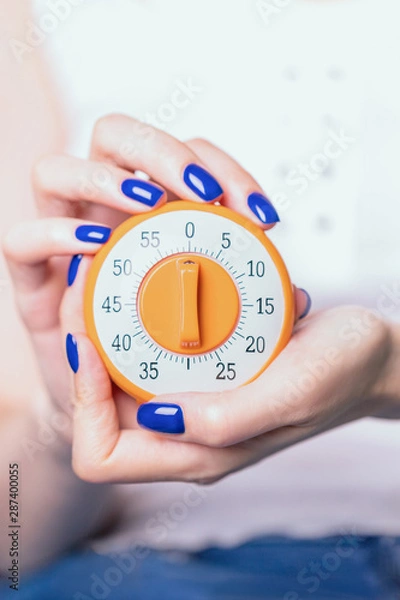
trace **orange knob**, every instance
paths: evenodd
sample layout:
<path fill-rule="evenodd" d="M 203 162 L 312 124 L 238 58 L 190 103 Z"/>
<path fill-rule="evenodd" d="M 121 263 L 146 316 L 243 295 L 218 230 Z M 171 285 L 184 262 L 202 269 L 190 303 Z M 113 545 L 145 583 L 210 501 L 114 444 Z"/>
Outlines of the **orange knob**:
<path fill-rule="evenodd" d="M 238 289 L 230 274 L 218 263 L 212 259 L 201 255 L 189 253 L 172 255 L 160 261 L 149 271 L 143 280 L 139 290 L 138 301 L 139 314 L 144 328 L 153 340 L 162 347 L 172 352 L 191 355 L 210 352 L 224 343 L 235 330 L 240 314 L 240 302 Z"/>
<path fill-rule="evenodd" d="M 200 266 L 198 262 L 192 260 L 178 259 L 176 265 L 178 269 L 180 289 L 181 308 L 180 306 L 181 319 L 179 335 L 181 348 L 200 347 L 200 337 L 198 303 L 199 269 Z"/>

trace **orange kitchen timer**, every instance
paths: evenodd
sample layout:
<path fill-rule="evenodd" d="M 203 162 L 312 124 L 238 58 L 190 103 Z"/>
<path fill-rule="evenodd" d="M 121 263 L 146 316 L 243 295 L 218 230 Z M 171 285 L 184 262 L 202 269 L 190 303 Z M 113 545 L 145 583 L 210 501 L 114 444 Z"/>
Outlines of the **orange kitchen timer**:
<path fill-rule="evenodd" d="M 129 218 L 114 231 L 110 239 L 96 255 L 91 266 L 85 290 L 85 320 L 88 333 L 98 350 L 114 382 L 141 403 L 160 393 L 227 390 L 249 383 L 262 373 L 289 341 L 294 323 L 294 303 L 292 285 L 283 260 L 266 234 L 251 221 L 225 207 L 176 200 L 153 212 Z"/>

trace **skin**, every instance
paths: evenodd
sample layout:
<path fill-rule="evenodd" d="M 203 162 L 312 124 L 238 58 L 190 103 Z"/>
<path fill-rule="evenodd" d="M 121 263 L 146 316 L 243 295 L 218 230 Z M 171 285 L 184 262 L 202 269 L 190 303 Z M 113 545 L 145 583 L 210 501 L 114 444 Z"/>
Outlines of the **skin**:
<path fill-rule="evenodd" d="M 40 359 L 34 351 L 29 330 L 25 327 L 18 309 L 10 274 L 7 270 L 4 254 L 0 251 L 0 437 L 0 572 L 8 575 L 9 561 L 9 518 L 9 464 L 17 462 L 20 466 L 19 502 L 21 509 L 19 517 L 23 533 L 23 572 L 44 564 L 106 522 L 110 514 L 110 490 L 104 486 L 93 486 L 80 480 L 71 469 L 71 449 L 64 441 L 61 428 L 55 426 L 50 417 L 54 411 L 54 403 L 45 380 L 41 376 L 39 363 Z M 0 73 L 7 84 L 0 95 L 0 126 L 3 142 L 0 146 L 0 179 L 2 183 L 2 200 L 0 204 L 0 239 L 18 222 L 35 217 L 36 209 L 31 182 L 32 165 L 45 153 L 62 151 L 65 145 L 64 116 L 38 48 L 19 65 L 8 48 L 10 38 L 24 40 L 27 20 L 32 19 L 29 2 L 11 2 L 0 0 L 0 37 L 4 51 L 0 53 Z M 47 424 L 55 438 L 42 438 Z M 60 354 L 59 362 L 65 358 Z"/>
<path fill-rule="evenodd" d="M 34 214 L 28 187 L 28 165 L 34 162 L 33 181 L 37 218 L 22 218 L 23 209 L 8 220 L 8 232 L 3 238 L 3 250 L 12 280 L 16 303 L 31 344 L 15 324 L 21 336 L 2 339 L 2 355 L 8 366 L 1 380 L 1 400 L 3 460 L 0 504 L 3 515 L 8 513 L 7 481 L 9 461 L 21 463 L 24 540 L 24 569 L 32 569 L 44 564 L 106 523 L 116 506 L 111 483 L 168 480 L 212 482 L 311 436 L 365 416 L 400 418 L 398 361 L 400 352 L 399 328 L 361 307 L 343 307 L 321 312 L 299 321 L 290 344 L 261 377 L 246 388 L 220 394 L 189 394 L 158 397 L 153 401 L 178 403 L 184 410 L 186 432 L 178 437 L 158 434 L 140 428 L 136 421 L 137 404 L 112 383 L 97 352 L 85 334 L 82 313 L 82 292 L 87 271 L 99 245 L 76 240 L 75 231 L 79 224 L 95 223 L 114 227 L 128 216 L 150 209 L 121 195 L 120 184 L 138 169 L 145 172 L 165 191 L 158 204 L 180 197 L 200 201 L 185 185 L 181 176 L 186 165 L 194 162 L 208 169 L 218 180 L 225 193 L 217 200 L 259 223 L 243 201 L 250 192 L 262 191 L 252 176 L 226 154 L 205 140 L 180 141 L 124 115 L 112 115 L 102 118 L 95 127 L 88 161 L 62 155 L 63 133 L 55 124 L 60 122 L 49 82 L 42 80 L 40 62 L 34 56 L 24 72 L 42 82 L 33 115 L 29 113 L 31 102 L 20 107 L 19 116 L 27 126 L 39 120 L 41 134 L 35 143 L 14 150 L 14 167 L 4 173 L 10 203 L 2 212 L 7 216 L 17 206 L 29 206 L 28 217 Z M 76 336 L 81 364 L 76 376 L 69 370 L 63 349 L 67 332 Z M 66 289 L 66 273 L 72 254 L 85 254 L 73 286 Z M 32 98 L 33 93 L 21 77 L 9 96 Z M 0 570 L 8 569 L 5 535 L 0 539 Z M 306 308 L 305 293 L 295 290 L 298 317 Z M 48 425 L 56 434 L 46 443 L 37 434 Z M 0 111 L 11 140 L 15 137 L 4 110 Z M 8 305 L 4 325 L 14 318 L 13 306 Z M 98 185 L 99 173 L 107 176 L 107 185 Z M 20 382 L 6 374 L 24 372 Z M 354 332 L 354 324 L 362 320 L 362 332 Z M 41 445 L 27 448 L 26 439 Z M 10 354 L 10 339 L 18 351 Z M 37 160 L 39 153 L 52 152 Z"/>

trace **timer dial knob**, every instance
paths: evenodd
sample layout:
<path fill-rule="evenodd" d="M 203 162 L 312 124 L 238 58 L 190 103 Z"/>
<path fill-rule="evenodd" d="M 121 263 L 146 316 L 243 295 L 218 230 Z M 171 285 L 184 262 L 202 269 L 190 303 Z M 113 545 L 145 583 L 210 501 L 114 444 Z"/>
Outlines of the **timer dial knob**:
<path fill-rule="evenodd" d="M 201 354 L 209 352 L 222 345 L 234 333 L 240 314 L 240 302 L 238 289 L 233 279 L 226 269 L 211 258 L 195 254 L 179 253 L 159 261 L 146 275 L 141 285 L 138 296 L 138 313 L 144 328 L 152 339 L 163 348 L 175 353 L 192 354 Z"/>

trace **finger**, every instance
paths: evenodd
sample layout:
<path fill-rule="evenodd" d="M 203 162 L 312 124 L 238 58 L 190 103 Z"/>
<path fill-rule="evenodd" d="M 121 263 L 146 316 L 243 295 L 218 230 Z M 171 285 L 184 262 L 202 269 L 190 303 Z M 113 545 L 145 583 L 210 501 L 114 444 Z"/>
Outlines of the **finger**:
<path fill-rule="evenodd" d="M 125 169 L 132 171 L 137 169 L 144 172 L 181 198 L 197 201 L 215 202 L 221 199 L 223 191 L 219 183 L 209 172 L 197 155 L 185 144 L 179 141 L 165 132 L 127 116 L 118 114 L 104 117 L 97 122 L 93 135 L 91 155 L 95 160 L 110 161 Z"/>
<path fill-rule="evenodd" d="M 64 292 L 59 312 L 62 336 L 65 338 L 69 331 L 85 331 L 86 328 L 84 316 L 84 309 L 85 289 L 88 275 L 92 262 L 93 256 L 79 254 L 74 256 L 71 263 L 72 267 L 76 263 L 74 267 L 73 282 L 70 277 L 68 281 L 70 284 Z"/>
<path fill-rule="evenodd" d="M 53 273 L 48 262 L 52 257 L 69 256 L 83 254 L 93 254 L 97 252 L 100 246 L 108 240 L 111 233 L 111 228 L 98 223 L 88 223 L 80 219 L 58 218 L 52 218 L 20 223 L 13 228 L 3 240 L 3 249 L 17 291 L 26 292 L 34 291 L 44 284 Z"/>
<path fill-rule="evenodd" d="M 290 420 L 290 416 L 279 413 L 279 401 L 270 394 L 265 399 L 265 391 L 259 390 L 255 384 L 222 393 L 191 393 L 171 395 L 161 395 L 142 405 L 138 409 L 137 418 L 139 426 L 159 434 L 163 434 L 169 438 L 173 437 L 182 442 L 193 442 L 217 448 L 227 447 L 283 426 Z"/>
<path fill-rule="evenodd" d="M 79 216 L 86 203 L 98 204 L 115 210 L 118 218 L 121 218 L 121 213 L 142 213 L 150 210 L 165 203 L 167 198 L 165 191 L 162 187 L 152 182 L 137 178 L 129 171 L 107 164 L 96 161 L 90 161 L 62 155 L 50 155 L 42 158 L 35 166 L 33 172 L 33 180 L 37 202 L 41 213 L 46 216 Z M 98 215 L 101 214 L 97 206 Z"/>
<path fill-rule="evenodd" d="M 256 180 L 235 160 L 222 150 L 204 139 L 193 139 L 186 143 L 203 161 L 216 178 L 220 181 L 224 189 L 224 196 L 221 203 L 246 217 L 251 219 L 258 225 L 266 230 L 271 228 L 280 220 L 277 212 Z"/>
<path fill-rule="evenodd" d="M 60 320 L 61 338 L 66 339 L 69 332 L 72 331 L 82 332 L 86 330 L 86 325 L 84 317 L 84 310 L 85 290 L 88 274 L 93 260 L 93 256 L 88 256 L 76 255 L 71 262 L 70 274 L 74 276 L 68 278 L 70 285 L 64 292 L 60 308 L 58 312 Z M 136 402 L 116 385 L 113 385 L 113 395 L 117 408 L 120 425 L 126 428 L 137 429 L 136 412 Z"/>
<path fill-rule="evenodd" d="M 293 287 L 295 299 L 295 320 L 297 321 L 302 319 L 306 317 L 309 313 L 311 309 L 312 303 L 311 297 L 305 289 L 294 286 Z"/>
<path fill-rule="evenodd" d="M 148 432 L 141 430 L 132 431 L 120 429 L 117 410 L 112 394 L 112 388 L 109 376 L 93 345 L 83 332 L 67 337 L 66 345 L 68 361 L 74 373 L 75 391 L 74 396 L 73 437 L 73 464 L 75 472 L 83 479 L 96 482 L 138 482 L 162 480 L 190 480 L 211 479 L 222 473 L 228 473 L 239 461 L 238 454 L 245 455 L 247 451 L 240 448 L 219 450 L 191 444 L 181 444 L 174 440 L 157 438 Z"/>

